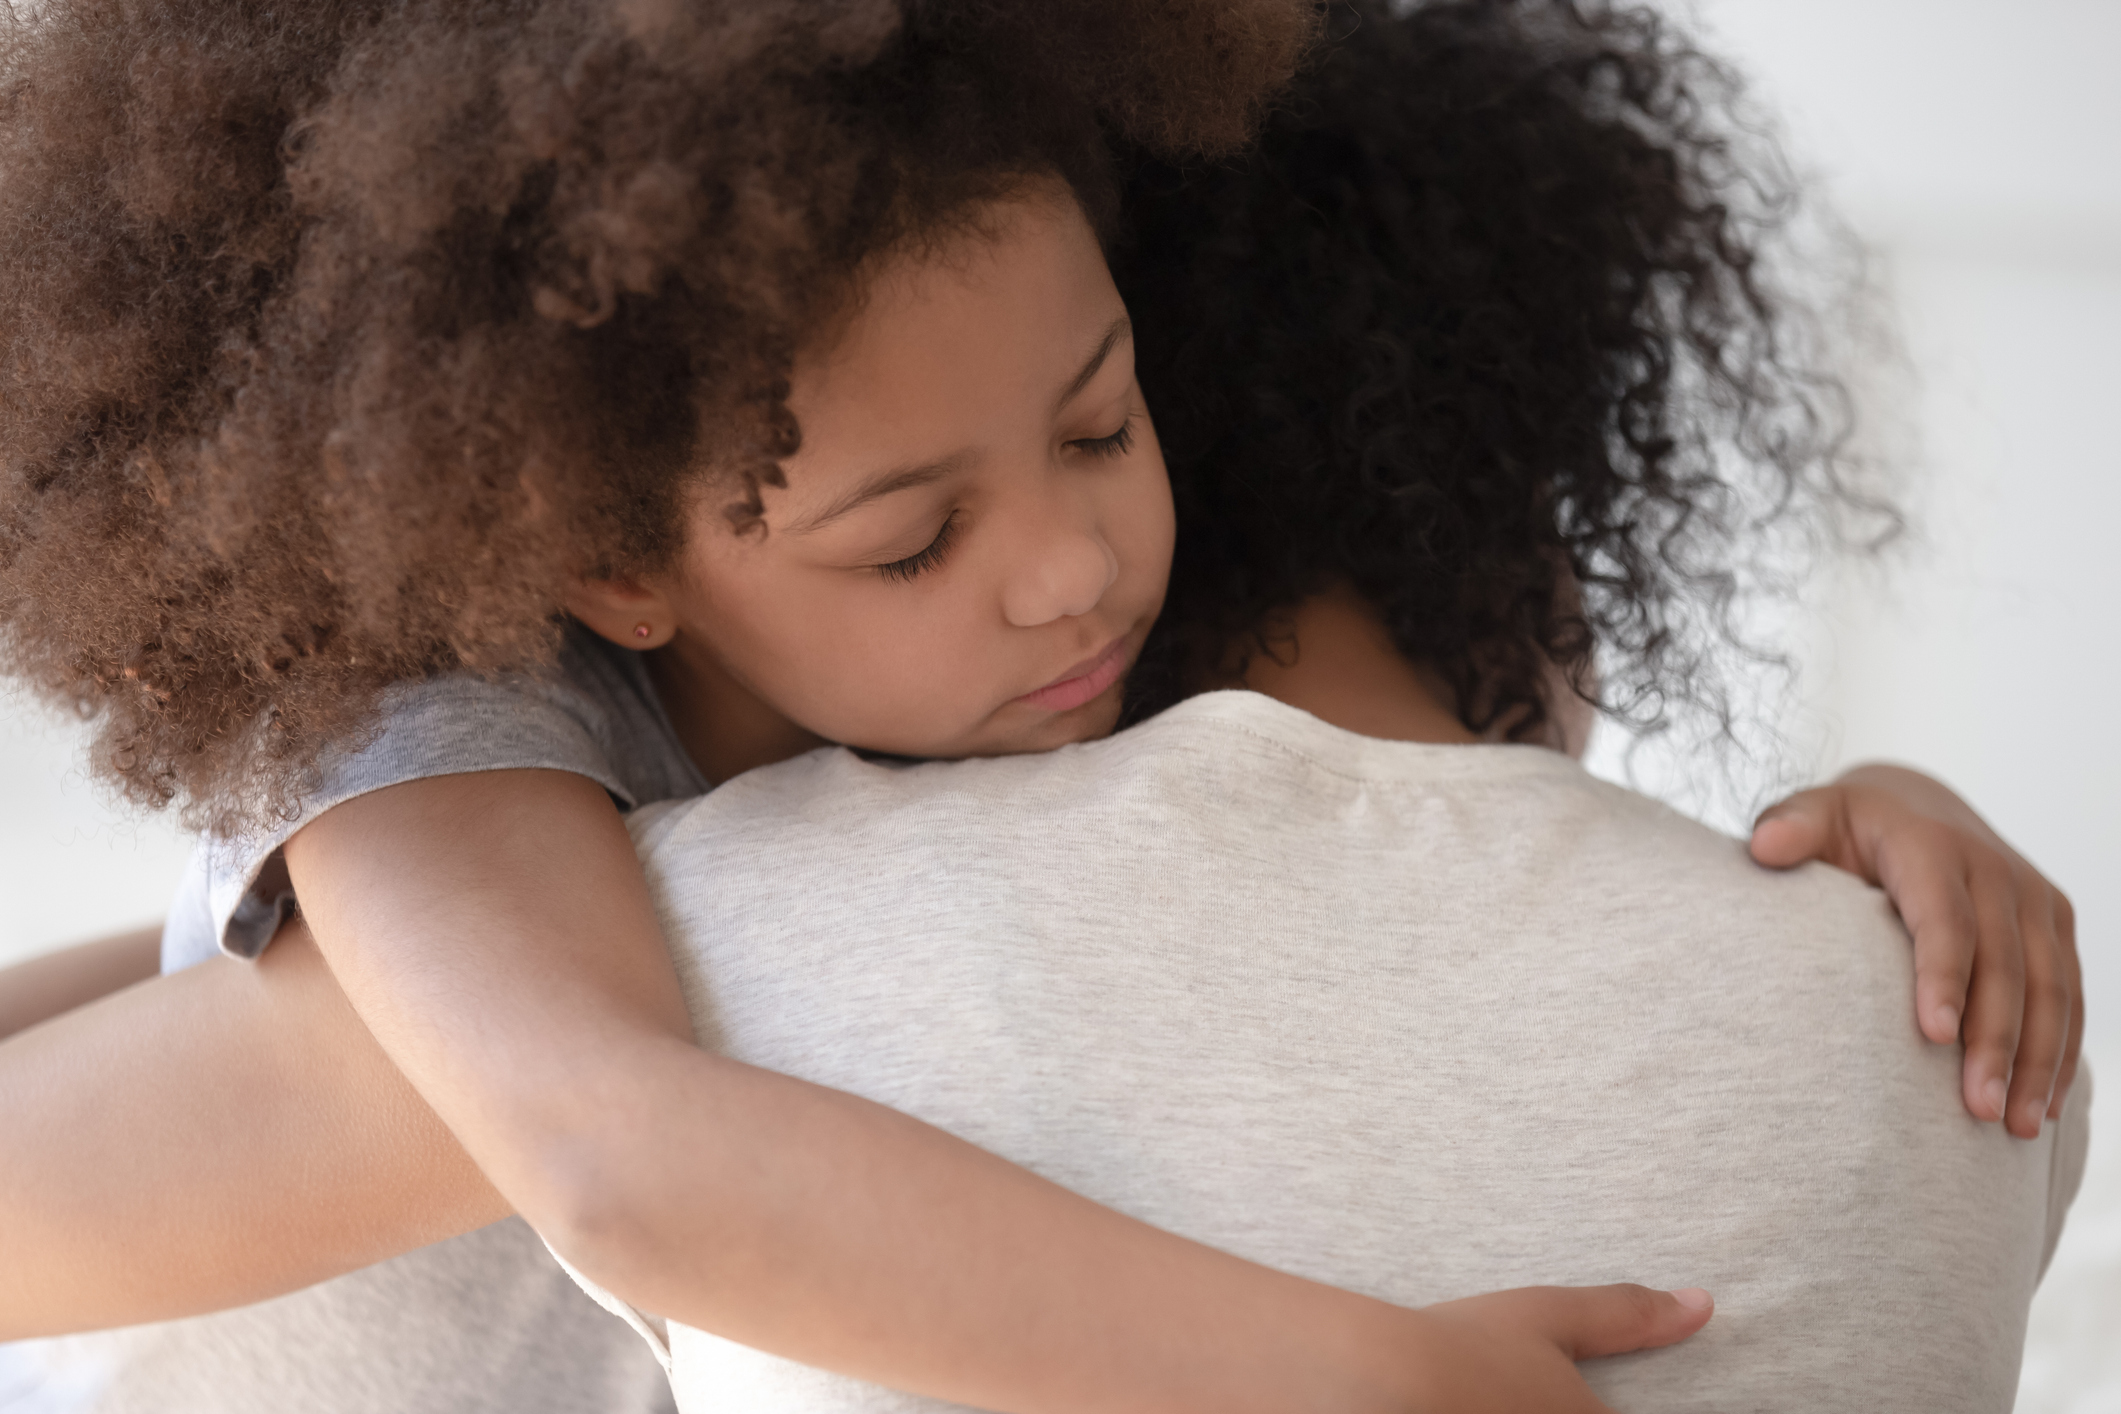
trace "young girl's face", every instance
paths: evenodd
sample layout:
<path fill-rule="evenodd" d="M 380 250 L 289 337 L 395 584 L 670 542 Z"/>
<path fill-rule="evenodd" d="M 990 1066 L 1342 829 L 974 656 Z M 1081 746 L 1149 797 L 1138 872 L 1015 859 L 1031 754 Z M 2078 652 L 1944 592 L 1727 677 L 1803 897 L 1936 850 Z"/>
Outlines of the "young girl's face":
<path fill-rule="evenodd" d="M 796 359 L 789 402 L 802 427 L 802 449 L 785 463 L 786 489 L 766 491 L 764 530 L 736 531 L 711 501 L 694 512 L 688 546 L 675 571 L 644 583 L 639 617 L 666 648 L 659 677 L 679 728 L 711 736 L 719 722 L 757 736 L 763 718 L 820 739 L 911 756 L 955 757 L 1040 750 L 1108 733 L 1119 714 L 1121 683 L 1163 601 L 1175 528 L 1163 460 L 1134 376 L 1130 325 L 1093 233 L 1065 189 L 1043 185 L 988 212 L 982 230 L 933 253 L 887 261 L 833 337 Z M 592 604 L 590 622 L 621 642 L 635 625 Z"/>

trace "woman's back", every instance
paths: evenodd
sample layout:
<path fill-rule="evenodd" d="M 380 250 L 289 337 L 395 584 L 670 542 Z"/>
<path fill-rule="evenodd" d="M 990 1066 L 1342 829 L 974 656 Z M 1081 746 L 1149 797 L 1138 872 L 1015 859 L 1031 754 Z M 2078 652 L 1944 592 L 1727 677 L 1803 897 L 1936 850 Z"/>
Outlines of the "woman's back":
<path fill-rule="evenodd" d="M 702 1040 L 741 1059 L 862 1094 L 943 1126 L 1096 1200 L 1248 1258 L 1412 1306 L 1512 1285 L 1640 1279 L 1713 1288 L 1719 1317 L 1689 1343 L 1590 1367 L 1601 1396 L 1631 1411 L 1693 1408 L 1707 1388 L 1724 1408 L 2003 1408 L 2014 1386 L 2026 1305 L 2082 1163 L 2083 1109 L 2030 1145 L 1976 1125 L 1958 1107 L 1955 1055 L 1914 1033 L 1905 940 L 1881 896 L 1823 868 L 1776 876 L 1752 866 L 1740 846 L 1539 748 L 1417 745 L 1358 737 L 1254 693 L 1195 699 L 1120 737 L 1043 756 L 893 769 L 826 752 L 745 776 L 700 802 L 650 812 L 637 831 Z M 681 1408 L 876 1410 L 935 1406 L 679 1329 L 671 1333 Z"/>

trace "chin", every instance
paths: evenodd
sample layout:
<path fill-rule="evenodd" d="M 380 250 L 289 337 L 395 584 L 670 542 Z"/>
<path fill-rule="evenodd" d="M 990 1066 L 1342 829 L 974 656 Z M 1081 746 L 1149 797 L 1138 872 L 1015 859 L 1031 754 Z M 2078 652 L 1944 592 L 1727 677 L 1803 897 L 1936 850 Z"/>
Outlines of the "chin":
<path fill-rule="evenodd" d="M 1065 712 L 1054 714 L 997 739 L 951 751 L 929 753 L 927 759 L 944 759 L 1032 754 L 1111 735 L 1121 715 L 1126 680 L 1124 676 L 1103 694 Z"/>
<path fill-rule="evenodd" d="M 1055 737 L 1045 749 L 1073 743 L 1099 739 L 1112 734 L 1120 717 L 1126 680 L 1124 676 L 1098 697 L 1056 717 L 1051 724 Z"/>

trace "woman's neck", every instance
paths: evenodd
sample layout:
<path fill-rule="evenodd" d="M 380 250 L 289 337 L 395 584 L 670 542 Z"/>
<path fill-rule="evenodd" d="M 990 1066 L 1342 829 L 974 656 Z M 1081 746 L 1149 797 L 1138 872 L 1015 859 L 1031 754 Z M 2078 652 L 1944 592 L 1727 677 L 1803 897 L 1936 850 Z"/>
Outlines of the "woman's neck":
<path fill-rule="evenodd" d="M 1441 744 L 1472 744 L 1479 740 L 1453 714 L 1449 690 L 1428 670 L 1404 658 L 1374 610 L 1351 589 L 1339 586 L 1306 600 L 1277 619 L 1270 654 L 1253 649 L 1242 673 L 1222 684 L 1257 691 L 1350 732 L 1383 739 Z"/>

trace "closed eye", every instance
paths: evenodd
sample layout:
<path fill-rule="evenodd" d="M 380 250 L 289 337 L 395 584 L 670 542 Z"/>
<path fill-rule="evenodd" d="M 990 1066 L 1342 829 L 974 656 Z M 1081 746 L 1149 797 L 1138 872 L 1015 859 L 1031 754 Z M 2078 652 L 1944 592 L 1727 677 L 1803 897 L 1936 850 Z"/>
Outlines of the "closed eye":
<path fill-rule="evenodd" d="M 1133 447 L 1132 416 L 1130 415 L 1115 432 L 1104 437 L 1089 439 L 1079 439 L 1068 442 L 1067 446 L 1098 456 L 1109 457 L 1125 456 Z"/>
<path fill-rule="evenodd" d="M 941 564 L 947 555 L 959 526 L 960 512 L 952 510 L 929 545 L 912 556 L 896 561 L 873 566 L 884 578 L 900 582 L 909 582 Z"/>

